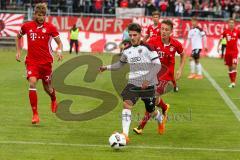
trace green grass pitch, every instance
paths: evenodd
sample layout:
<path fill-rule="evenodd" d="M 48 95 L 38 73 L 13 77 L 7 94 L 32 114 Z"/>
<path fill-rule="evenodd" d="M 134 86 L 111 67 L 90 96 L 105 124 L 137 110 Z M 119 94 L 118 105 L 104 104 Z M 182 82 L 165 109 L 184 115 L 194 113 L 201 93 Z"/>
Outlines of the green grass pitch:
<path fill-rule="evenodd" d="M 118 97 L 119 101 L 118 106 L 112 111 L 98 118 L 82 122 L 77 121 L 73 122 L 69 121 L 64 121 L 60 119 L 50 111 L 50 99 L 44 92 L 40 82 L 37 86 L 38 92 L 40 121 L 40 125 L 34 127 L 31 123 L 31 110 L 28 98 L 28 85 L 25 79 L 25 70 L 24 63 L 19 63 L 15 61 L 15 49 L 1 49 L 0 52 L 0 92 L 0 160 L 71 160 L 75 159 L 90 160 L 122 160 L 126 159 L 139 160 L 145 159 L 170 160 L 235 160 L 240 159 L 240 123 L 216 90 L 206 78 L 202 80 L 190 80 L 186 78 L 189 72 L 189 66 L 187 61 L 182 79 L 178 82 L 180 89 L 179 93 L 170 93 L 164 96 L 164 100 L 171 105 L 169 116 L 170 118 L 166 127 L 166 134 L 162 135 L 157 134 L 157 126 L 155 121 L 151 120 L 145 129 L 143 135 L 137 135 L 132 132 L 132 128 L 136 126 L 139 116 L 143 114 L 144 110 L 143 104 L 140 100 L 132 112 L 133 116 L 130 132 L 130 145 L 119 151 L 114 151 L 108 145 L 108 138 L 113 131 L 121 131 L 121 120 L 120 115 L 122 108 L 121 99 L 116 93 L 111 82 L 110 72 L 105 72 L 97 76 L 96 82 L 87 83 L 83 81 L 83 77 L 86 71 L 87 67 L 83 66 L 73 71 L 65 81 L 65 83 L 77 86 L 85 86 L 109 92 Z M 237 87 L 233 89 L 228 88 L 229 81 L 227 72 L 227 68 L 223 64 L 223 60 L 217 59 L 204 58 L 201 60 L 203 66 L 226 93 L 240 110 L 239 77 Z M 58 102 L 65 99 L 71 99 L 74 101 L 71 108 L 71 112 L 76 113 L 81 113 L 91 110 L 101 102 L 100 100 L 82 96 L 66 95 L 61 93 L 57 93 Z M 96 56 L 102 60 L 104 64 L 110 64 L 113 57 L 109 54 L 101 54 Z M 63 62 L 60 63 L 54 62 L 54 68 L 77 56 L 65 53 Z"/>

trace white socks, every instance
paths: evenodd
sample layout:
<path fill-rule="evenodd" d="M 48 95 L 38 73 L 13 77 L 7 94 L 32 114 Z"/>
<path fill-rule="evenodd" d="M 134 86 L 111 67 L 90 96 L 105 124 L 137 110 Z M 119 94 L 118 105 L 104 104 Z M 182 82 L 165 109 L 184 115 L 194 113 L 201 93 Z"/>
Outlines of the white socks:
<path fill-rule="evenodd" d="M 131 124 L 131 110 L 129 109 L 123 109 L 122 112 L 122 123 L 123 133 L 127 135 L 128 136 L 130 124 Z"/>
<path fill-rule="evenodd" d="M 163 117 L 161 113 L 160 114 L 159 110 L 157 110 L 157 114 L 155 118 L 158 122 L 159 123 L 161 123 L 163 119 Z"/>
<path fill-rule="evenodd" d="M 193 60 L 190 61 L 190 66 L 191 74 L 194 74 L 195 72 L 195 61 Z"/>
<path fill-rule="evenodd" d="M 197 65 L 196 63 L 196 67 L 197 73 L 198 75 L 202 75 L 202 67 L 200 63 L 198 63 Z"/>
<path fill-rule="evenodd" d="M 200 63 L 196 64 L 194 60 L 191 60 L 190 63 L 191 74 L 194 74 L 195 73 L 195 69 L 196 67 L 196 71 L 198 75 L 202 75 L 202 67 Z"/>

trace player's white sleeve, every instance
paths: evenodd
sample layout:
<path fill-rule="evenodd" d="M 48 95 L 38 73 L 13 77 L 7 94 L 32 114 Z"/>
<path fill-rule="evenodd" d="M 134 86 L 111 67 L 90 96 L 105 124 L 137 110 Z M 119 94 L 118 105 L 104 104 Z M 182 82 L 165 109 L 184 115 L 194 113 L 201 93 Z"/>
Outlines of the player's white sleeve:
<path fill-rule="evenodd" d="M 119 61 L 111 65 L 106 66 L 107 68 L 107 70 L 118 70 L 119 69 L 127 63 L 127 58 L 125 54 L 122 54 L 122 55 Z"/>

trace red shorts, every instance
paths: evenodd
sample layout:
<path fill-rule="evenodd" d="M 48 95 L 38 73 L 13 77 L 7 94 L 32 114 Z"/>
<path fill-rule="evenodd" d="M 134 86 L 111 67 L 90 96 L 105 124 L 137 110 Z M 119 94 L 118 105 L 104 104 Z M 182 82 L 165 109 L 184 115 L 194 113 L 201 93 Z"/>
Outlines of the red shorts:
<path fill-rule="evenodd" d="M 38 79 L 42 79 L 44 83 L 45 82 L 49 82 L 51 80 L 52 70 L 52 64 L 50 63 L 46 63 L 48 64 L 26 64 L 27 75 L 27 79 L 29 79 L 31 77 L 36 77 Z"/>
<path fill-rule="evenodd" d="M 159 84 L 157 85 L 156 92 L 160 95 L 162 95 L 172 90 L 173 88 L 173 84 L 171 80 L 170 81 L 168 80 L 159 80 Z"/>
<path fill-rule="evenodd" d="M 224 58 L 225 62 L 225 65 L 230 66 L 239 64 L 238 63 L 238 54 L 228 54 L 226 53 Z"/>
<path fill-rule="evenodd" d="M 162 80 L 170 81 L 174 80 L 174 66 L 169 66 L 171 67 L 168 67 L 166 72 L 161 74 L 158 74 L 158 79 L 159 81 Z"/>

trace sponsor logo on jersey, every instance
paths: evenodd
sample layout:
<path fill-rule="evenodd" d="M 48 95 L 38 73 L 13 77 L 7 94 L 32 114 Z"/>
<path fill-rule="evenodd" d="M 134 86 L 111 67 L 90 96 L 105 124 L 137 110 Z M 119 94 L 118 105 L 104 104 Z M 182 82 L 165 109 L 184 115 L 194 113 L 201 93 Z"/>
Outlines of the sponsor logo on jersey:
<path fill-rule="evenodd" d="M 171 53 L 172 52 L 174 51 L 174 47 L 172 45 L 170 48 Z"/>
<path fill-rule="evenodd" d="M 42 30 L 43 33 L 46 33 L 46 29 L 44 27 Z"/>
<path fill-rule="evenodd" d="M 134 57 L 130 59 L 130 62 L 134 62 L 132 63 L 136 62 L 141 61 L 141 57 Z"/>

